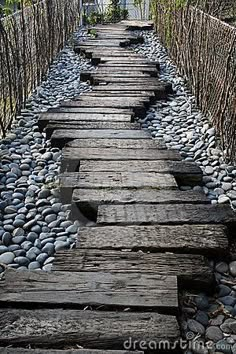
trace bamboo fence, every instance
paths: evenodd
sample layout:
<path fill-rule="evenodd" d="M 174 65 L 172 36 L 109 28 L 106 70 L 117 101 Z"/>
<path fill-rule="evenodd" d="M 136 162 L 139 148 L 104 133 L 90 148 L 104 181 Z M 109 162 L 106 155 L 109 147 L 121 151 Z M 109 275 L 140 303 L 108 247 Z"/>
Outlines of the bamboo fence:
<path fill-rule="evenodd" d="M 78 0 L 42 0 L 35 3 L 31 6 L 26 7 L 14 14 L 0 20 L 0 135 L 5 136 L 6 131 L 8 130 L 16 114 L 20 112 L 21 107 L 25 104 L 27 98 L 37 85 L 39 85 L 46 73 L 50 64 L 67 40 L 76 27 L 79 15 L 79 4 Z"/>
<path fill-rule="evenodd" d="M 169 50 L 170 55 L 177 65 L 182 75 L 187 78 L 197 99 L 197 103 L 204 113 L 209 114 L 221 140 L 222 146 L 226 152 L 226 156 L 232 161 L 236 161 L 236 51 L 236 28 L 229 25 L 195 7 L 187 6 L 177 9 L 170 6 L 170 1 L 173 5 L 173 0 L 168 0 L 156 3 L 155 14 L 155 18 L 156 30 L 162 41 Z"/>

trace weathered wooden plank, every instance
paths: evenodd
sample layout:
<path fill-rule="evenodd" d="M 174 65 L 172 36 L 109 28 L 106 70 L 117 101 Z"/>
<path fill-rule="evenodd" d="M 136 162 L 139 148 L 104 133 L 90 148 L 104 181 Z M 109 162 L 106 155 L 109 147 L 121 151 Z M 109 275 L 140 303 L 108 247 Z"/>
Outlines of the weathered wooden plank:
<path fill-rule="evenodd" d="M 66 271 L 79 272 L 84 271 L 111 272 L 142 272 L 163 275 L 172 275 L 177 276 L 179 285 L 189 288 L 195 286 L 209 288 L 214 281 L 213 272 L 208 260 L 204 256 L 191 254 L 157 253 L 132 252 L 128 251 L 106 250 L 81 249 L 74 249 L 70 253 L 70 257 L 68 257 L 68 251 L 62 251 L 58 252 L 53 267 L 53 271 Z M 100 227 L 101 238 L 103 233 Z"/>
<path fill-rule="evenodd" d="M 84 103 L 90 101 L 88 102 L 92 104 L 91 105 L 95 104 L 95 105 L 99 102 L 103 102 L 104 106 L 107 106 L 111 104 L 117 104 L 122 103 L 125 108 L 127 99 L 122 97 L 110 97 L 106 96 L 102 97 L 90 97 L 88 101 L 88 97 L 85 95 L 80 95 L 82 96 L 78 96 L 78 98 L 71 102 L 79 102 Z M 133 97 L 131 97 L 129 101 L 131 101 L 129 103 L 149 102 L 148 98 L 144 96 L 143 98 L 137 97 L 139 98 Z M 105 105 L 104 103 L 105 100 Z"/>
<path fill-rule="evenodd" d="M 98 212 L 97 223 L 103 225 L 107 225 L 111 224 L 122 225 L 147 224 L 201 224 L 220 223 L 224 224 L 233 223 L 236 221 L 236 214 L 228 205 L 210 205 L 206 204 L 202 205 L 184 204 L 175 205 L 175 204 L 152 205 L 148 204 L 136 204 L 134 205 L 102 205 L 98 207 Z"/>
<path fill-rule="evenodd" d="M 44 130 L 43 129 L 50 121 L 59 122 L 63 121 L 72 122 L 80 122 L 78 121 L 85 122 L 102 121 L 127 122 L 131 122 L 132 118 L 132 116 L 127 114 L 111 114 L 93 113 L 89 114 L 85 113 L 73 113 L 75 114 L 67 113 L 42 113 L 39 118 L 38 123 L 40 130 Z"/>
<path fill-rule="evenodd" d="M 0 341 L 1 345 L 29 345 L 49 348 L 55 348 L 72 345 L 78 345 L 91 348 L 108 349 L 119 349 L 124 350 L 124 343 L 130 338 L 137 343 L 144 340 L 147 344 L 155 338 L 155 343 L 160 343 L 160 341 L 167 340 L 172 343 L 179 339 L 180 333 L 178 323 L 175 317 L 156 313 L 141 312 L 137 313 L 121 312 L 88 311 L 53 309 L 25 310 L 23 309 L 2 309 L 0 312 Z M 140 349 L 137 344 L 135 349 Z M 134 349 L 131 345 L 130 349 Z"/>
<path fill-rule="evenodd" d="M 130 149 L 108 148 L 104 149 L 94 148 L 74 148 L 72 149 L 67 147 L 63 149 L 63 159 L 80 160 L 114 160 L 118 161 L 133 160 L 177 160 L 177 161 L 181 159 L 179 153 L 173 150 L 144 149 Z M 130 131 L 131 135 L 134 131 Z"/>
<path fill-rule="evenodd" d="M 91 82 L 96 85 L 101 82 L 118 83 L 116 84 L 123 83 L 134 83 L 138 85 L 143 85 L 141 84 L 150 85 L 155 85 L 156 81 L 152 81 L 148 78 L 144 78 L 148 80 L 143 80 L 143 78 L 141 77 L 136 78 L 130 75 L 126 77 L 121 76 L 121 74 L 117 74 L 116 76 L 110 75 L 106 75 L 108 74 L 103 75 L 95 74 L 97 75 L 93 75 L 91 79 Z"/>
<path fill-rule="evenodd" d="M 127 149 L 151 149 L 149 148 L 156 149 L 166 149 L 166 146 L 162 139 L 82 139 L 77 139 L 68 143 L 66 147 L 75 148 L 88 147 L 95 148 L 111 148 L 109 147 L 122 149 L 124 148 Z M 91 171 L 94 167 L 97 172 L 100 168 L 101 171 L 111 170 L 113 165 L 113 171 L 119 171 L 119 167 L 120 163 L 111 161 L 111 165 L 106 163 L 102 163 L 101 165 L 95 161 L 93 166 L 93 162 L 88 162 L 88 166 L 86 166 L 86 163 L 82 163 L 83 168 L 89 168 L 88 171 Z M 122 171 L 128 171 L 127 166 L 129 166 L 130 162 L 123 162 L 121 166 Z M 192 166 L 196 167 L 191 171 L 195 170 L 195 172 L 200 169 L 196 164 L 192 163 L 183 163 L 183 165 Z M 159 172 L 156 168 L 158 169 L 159 163 L 157 161 L 155 166 L 152 166 L 153 171 Z M 167 162 L 161 162 L 165 167 Z M 137 162 L 136 171 L 139 166 Z M 147 160 L 147 165 L 150 163 Z M 146 170 L 145 168 L 142 170 Z"/>
<path fill-rule="evenodd" d="M 18 272 L 7 268 L 4 279 L 0 284 L 0 305 L 11 304 L 37 304 L 77 306 L 85 306 L 89 305 L 94 306 L 107 306 L 118 307 L 123 306 L 145 308 L 151 307 L 168 311 L 169 313 L 176 312 L 178 307 L 177 284 L 177 278 L 174 276 L 166 276 L 153 274 L 125 272 L 126 274 L 120 273 L 98 272 L 58 272 L 48 273 L 39 271 L 31 272 Z"/>
<path fill-rule="evenodd" d="M 166 252 L 187 253 L 205 255 L 219 255 L 227 252 L 228 244 L 228 239 L 226 234 L 227 228 L 221 225 L 198 224 L 194 225 L 185 225 L 159 225 L 141 226 L 114 226 L 94 227 L 89 227 L 81 228 L 79 232 L 79 248 L 83 248 L 112 250 L 120 250 L 125 249 L 162 252 Z"/>
<path fill-rule="evenodd" d="M 172 93 L 172 85 L 167 83 L 165 84 L 148 85 L 144 84 L 140 85 L 140 84 L 135 85 L 131 83 L 127 82 L 122 85 L 121 83 L 117 84 L 118 83 L 110 83 L 105 85 L 101 84 L 103 85 L 94 86 L 93 90 L 96 92 L 97 91 L 129 91 L 132 89 L 133 92 L 142 90 L 145 91 L 152 91 L 154 92 L 157 99 L 159 99 L 166 98 L 168 94 Z"/>
<path fill-rule="evenodd" d="M 105 204 L 132 204 L 136 203 L 157 204 L 187 203 L 200 204 L 208 204 L 209 202 L 205 195 L 197 192 L 191 191 L 185 192 L 177 190 L 167 190 L 163 191 L 155 189 L 149 188 L 142 188 L 138 189 L 132 188 L 118 188 L 114 190 L 109 188 L 97 189 L 80 189 L 77 187 L 73 192 L 73 203 L 78 204 L 80 209 L 85 215 L 88 208 L 91 213 L 91 208 L 96 216 L 98 205 Z M 72 218 L 76 219 L 77 215 L 75 209 L 75 215 L 72 215 Z"/>
<path fill-rule="evenodd" d="M 145 102 L 150 102 L 146 100 L 148 99 L 141 101 L 140 100 L 134 97 L 135 100 L 124 100 L 106 101 L 106 98 L 102 97 L 101 98 L 103 99 L 98 99 L 101 97 L 95 97 L 96 100 L 95 100 L 91 103 L 89 99 L 86 97 L 87 100 L 76 100 L 67 102 L 63 102 L 61 103 L 61 107 L 89 107 L 94 104 L 94 107 L 104 107 L 104 106 L 108 108 L 124 108 L 122 107 L 128 108 L 132 107 L 133 108 L 143 108 Z"/>
<path fill-rule="evenodd" d="M 157 70 L 156 66 L 157 65 L 147 61 L 147 62 L 144 63 L 136 61 L 135 63 L 129 62 L 116 62 L 109 61 L 107 62 L 98 64 L 98 70 L 101 68 L 111 68 L 111 70 L 119 68 L 129 69 L 133 70 L 134 69 L 151 69 L 152 71 L 156 71 Z"/>
<path fill-rule="evenodd" d="M 162 189 L 164 194 L 164 189 L 177 189 L 177 184 L 173 176 L 169 174 L 159 174 L 155 172 L 139 172 L 138 174 L 135 172 L 110 172 L 109 174 L 106 172 L 91 172 L 66 172 L 60 175 L 60 185 L 64 188 L 70 187 L 75 188 L 89 188 L 87 189 L 96 188 L 143 188 Z"/>
<path fill-rule="evenodd" d="M 115 84 L 111 83 L 106 85 L 99 85 L 94 87 L 93 90 L 96 91 L 130 91 L 132 87 L 132 91 L 153 91 L 155 92 L 157 90 L 165 90 L 169 89 L 170 85 L 169 84 L 159 83 L 158 82 L 154 85 L 139 85 L 133 86 L 133 84 L 131 83 L 123 83 L 125 84 L 118 83 L 120 84 L 113 83 Z"/>
<path fill-rule="evenodd" d="M 132 109 L 125 108 L 127 109 L 118 108 L 98 107 L 59 107 L 57 108 L 52 108 L 48 110 L 49 113 L 53 112 L 54 113 L 71 113 L 76 114 L 80 113 L 85 114 L 96 114 L 94 113 L 103 114 L 125 114 L 132 115 L 133 117 L 134 113 Z"/>
<path fill-rule="evenodd" d="M 179 184 L 186 185 L 194 185 L 202 182 L 202 170 L 195 163 L 184 161 L 172 161 L 168 160 L 164 161 L 159 160 L 147 161 L 144 160 L 138 161 L 133 160 L 129 161 L 112 161 L 112 160 L 108 163 L 104 161 L 97 162 L 96 161 L 85 161 L 81 162 L 80 167 L 80 171 L 105 171 L 109 172 L 116 171 L 125 171 L 136 172 L 145 171 L 161 173 L 170 173 L 174 175 L 177 180 Z M 109 140 L 104 140 L 104 146 L 101 142 L 100 148 L 104 147 L 131 148 L 136 149 L 140 148 L 144 149 L 155 148 L 155 145 L 158 149 L 166 147 L 155 140 L 140 140 L 140 145 L 137 140 L 134 140 L 134 144 L 130 143 L 123 145 L 123 141 L 119 144 L 114 143 L 114 141 L 109 144 Z M 69 147 L 76 147 L 77 144 L 76 141 L 70 143 Z M 89 147 L 89 140 L 87 146 L 85 147 Z M 98 144 L 100 141 L 98 139 Z M 92 147 L 96 147 L 95 145 Z"/>
<path fill-rule="evenodd" d="M 144 352 L 139 351 L 131 352 L 133 351 L 113 350 L 106 350 L 86 349 L 71 349 L 66 350 L 54 349 L 36 349 L 16 348 L 10 348 L 12 347 L 6 348 L 0 347 L 0 353 L 3 354 L 144 354 Z"/>
<path fill-rule="evenodd" d="M 79 130 L 65 129 L 63 130 L 57 130 L 52 134 L 51 141 L 52 146 L 56 146 L 62 148 L 65 144 L 74 139 L 91 139 L 89 138 L 108 139 L 150 139 L 149 133 L 142 130 L 108 130 L 110 129 L 104 130 L 95 129 L 85 130 Z"/>
<path fill-rule="evenodd" d="M 123 98 L 132 97 L 137 97 L 143 99 L 149 97 L 149 99 L 153 98 L 155 97 L 154 92 L 150 91 L 144 92 L 146 91 L 136 92 L 138 91 L 134 92 L 130 91 L 131 92 L 124 91 L 126 92 L 120 91 L 110 91 L 112 92 L 105 91 L 101 91 L 93 92 L 93 91 L 86 94 L 84 94 L 84 96 L 89 97 L 116 97 L 118 96 Z"/>
<path fill-rule="evenodd" d="M 48 139 L 50 138 L 54 130 L 66 129 L 77 130 L 75 131 L 82 130 L 87 130 L 92 129 L 105 130 L 109 129 L 118 130 L 136 130 L 140 128 L 140 124 L 138 123 L 121 122 L 101 121 L 95 121 L 91 122 L 85 121 L 65 121 L 67 120 L 60 122 L 54 121 L 50 121 L 48 125 L 46 125 L 46 134 Z"/>

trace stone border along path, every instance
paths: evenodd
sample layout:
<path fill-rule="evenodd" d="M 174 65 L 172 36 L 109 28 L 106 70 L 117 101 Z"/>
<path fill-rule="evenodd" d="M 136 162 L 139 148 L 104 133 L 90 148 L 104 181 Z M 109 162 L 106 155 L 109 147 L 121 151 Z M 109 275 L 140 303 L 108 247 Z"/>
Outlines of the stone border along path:
<path fill-rule="evenodd" d="M 64 147 L 62 152 L 61 199 L 71 203 L 71 216 L 83 225 L 80 231 L 76 249 L 57 253 L 52 273 L 36 272 L 17 272 L 11 269 L 7 269 L 0 283 L 0 344 L 3 348 L 9 345 L 17 347 L 46 348 L 44 353 L 117 353 L 124 353 L 124 349 L 134 350 L 153 347 L 161 353 L 165 352 L 160 343 L 164 340 L 169 342 L 169 352 L 173 352 L 172 344 L 180 340 L 181 335 L 178 322 L 180 314 L 179 299 L 182 291 L 200 287 L 209 291 L 214 287 L 213 272 L 207 256 L 227 255 L 230 227 L 235 226 L 236 216 L 228 205 L 211 205 L 204 195 L 196 191 L 181 191 L 177 186 L 186 183 L 195 184 L 200 182 L 202 175 L 198 166 L 193 163 L 181 161 L 180 154 L 166 149 L 161 140 L 152 138 L 135 123 L 135 116 L 144 117 L 150 103 L 160 99 L 165 99 L 171 91 L 171 86 L 158 80 L 158 63 L 149 61 L 126 47 L 132 43 L 143 40 L 128 31 L 140 27 L 151 28 L 149 23 L 125 22 L 116 25 L 96 26 L 97 37 L 77 44 L 75 50 L 83 53 L 98 65 L 97 70 L 83 73 L 84 79 L 91 79 L 93 90 L 40 116 L 39 125 L 51 139 L 54 147 Z M 40 353 L 37 349 L 0 349 L 1 353 Z M 177 353 L 181 353 L 181 348 L 177 348 Z"/>

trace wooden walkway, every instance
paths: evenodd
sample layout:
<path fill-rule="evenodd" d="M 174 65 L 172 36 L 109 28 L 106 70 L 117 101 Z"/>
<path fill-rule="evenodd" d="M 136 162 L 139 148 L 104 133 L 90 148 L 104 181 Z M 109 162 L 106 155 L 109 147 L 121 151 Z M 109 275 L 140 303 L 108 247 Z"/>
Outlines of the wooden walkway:
<path fill-rule="evenodd" d="M 158 63 L 152 62 L 128 49 L 129 45 L 143 40 L 129 31 L 131 23 L 95 27 L 98 37 L 76 44 L 75 50 L 84 53 L 97 67 L 81 75 L 84 80 L 92 80 L 93 90 L 40 116 L 39 127 L 45 130 L 53 145 L 63 148 L 63 155 L 60 180 L 62 201 L 71 204 L 71 218 L 80 220 L 83 226 L 80 230 L 76 249 L 58 252 L 52 273 L 6 271 L 5 279 L 0 282 L 0 347 L 12 346 L 31 349 L 0 349 L 0 353 L 69 354 L 125 354 L 127 349 L 136 351 L 143 340 L 147 348 L 154 342 L 159 353 L 167 352 L 161 347 L 161 341 L 169 341 L 169 352 L 173 352 L 171 345 L 181 337 L 178 319 L 180 313 L 179 298 L 183 289 L 210 290 L 214 284 L 213 274 L 207 257 L 226 255 L 228 251 L 227 227 L 235 223 L 236 217 L 228 205 L 212 206 L 203 194 L 192 191 L 181 191 L 178 186 L 182 184 L 198 184 L 202 177 L 201 170 L 193 163 L 183 162 L 177 152 L 166 149 L 162 141 L 154 139 L 135 122 L 135 116 L 144 117 L 150 103 L 166 97 L 171 91 L 171 86 L 158 80 Z M 182 352 L 177 346 L 176 353 Z M 41 351 L 34 348 L 46 348 Z M 130 339 L 133 344 L 128 347 Z"/>

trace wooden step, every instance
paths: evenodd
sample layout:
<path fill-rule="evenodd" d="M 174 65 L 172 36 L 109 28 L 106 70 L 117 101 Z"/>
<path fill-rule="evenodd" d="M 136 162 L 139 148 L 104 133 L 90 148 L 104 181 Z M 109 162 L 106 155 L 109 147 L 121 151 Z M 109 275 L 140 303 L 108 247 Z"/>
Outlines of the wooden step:
<path fill-rule="evenodd" d="M 153 85 L 141 84 L 143 85 L 134 85 L 131 83 L 124 83 L 123 85 L 119 83 L 120 84 L 114 83 L 108 83 L 110 84 L 94 86 L 94 89 L 93 87 L 94 92 L 99 91 L 123 91 L 123 92 L 132 90 L 133 92 L 138 91 L 152 91 L 154 92 L 157 99 L 166 99 L 168 94 L 172 93 L 172 88 L 171 84 L 164 84 L 164 83 Z"/>
<path fill-rule="evenodd" d="M 102 107 L 59 107 L 57 108 L 52 108 L 47 111 L 50 113 L 60 113 L 83 114 L 97 114 L 95 113 L 102 114 L 127 114 L 133 116 L 134 116 L 134 113 L 132 109 L 114 108 L 110 108 L 106 107 L 100 108 Z"/>
<path fill-rule="evenodd" d="M 141 86 L 141 85 L 145 84 L 146 85 L 155 85 L 156 81 L 148 81 L 151 79 L 143 80 L 143 78 L 142 77 L 138 78 L 136 76 L 136 78 L 130 75 L 126 77 L 124 77 L 119 74 L 115 75 L 117 76 L 109 75 L 103 75 L 95 74 L 97 75 L 93 75 L 90 79 L 93 85 L 97 85 L 102 82 L 113 83 L 118 83 L 116 84 L 123 83 L 134 83 Z"/>
<path fill-rule="evenodd" d="M 108 122 L 131 122 L 132 120 L 132 116 L 127 114 L 104 114 L 94 113 L 90 114 L 84 113 L 73 113 L 75 114 L 67 113 L 41 113 L 38 122 L 39 129 L 42 131 L 50 121 L 61 123 L 62 122 L 86 122 L 88 123 L 101 121 L 104 122 L 110 121 Z"/>
<path fill-rule="evenodd" d="M 113 350 L 106 350 L 86 349 L 70 349 L 66 350 L 54 349 L 35 349 L 15 348 L 9 348 L 11 347 L 6 348 L 0 347 L 0 353 L 3 354 L 144 354 L 144 352 L 138 351 L 133 351 Z"/>
<path fill-rule="evenodd" d="M 213 271 L 209 264 L 209 261 L 203 256 L 197 255 L 165 253 L 145 253 L 140 251 L 135 252 L 111 250 L 87 249 L 73 249 L 68 258 L 68 251 L 60 251 L 57 255 L 53 267 L 53 271 L 91 272 L 89 271 L 106 272 L 119 272 L 126 273 L 127 271 L 137 273 L 142 272 L 154 274 L 177 276 L 179 287 L 180 285 L 179 291 L 182 287 L 192 289 L 192 287 L 203 287 L 209 290 L 214 281 Z M 100 227 L 101 239 L 103 232 Z"/>
<path fill-rule="evenodd" d="M 236 219 L 236 214 L 228 205 L 210 205 L 206 204 L 202 205 L 188 204 L 181 204 L 177 205 L 173 204 L 154 205 L 146 204 L 136 204 L 134 205 L 102 205 L 98 207 L 98 214 L 97 223 L 101 225 L 118 225 L 165 224 L 204 224 L 219 223 L 226 224 L 235 223 Z"/>
<path fill-rule="evenodd" d="M 102 148 L 69 148 L 67 147 L 63 149 L 62 158 L 61 171 L 71 171 L 73 172 L 78 171 L 78 168 L 80 161 L 85 160 L 109 161 L 112 160 L 118 161 L 135 160 L 139 161 L 144 160 L 170 160 L 177 161 L 181 159 L 179 153 L 173 150 L 142 149 L 136 149 Z M 71 130 L 72 133 L 70 137 L 74 136 L 74 138 L 78 139 L 81 131 Z M 54 143 L 55 136 L 53 132 L 52 138 L 53 146 L 58 145 Z M 66 130 L 64 134 L 64 140 L 68 135 Z M 125 137 L 125 135 L 120 135 L 121 139 Z M 133 130 L 129 137 L 130 138 L 135 130 Z M 100 130 L 100 132 L 104 132 L 106 130 Z M 97 137 L 102 137 L 102 134 L 99 136 Z M 67 138 L 67 143 L 69 140 Z"/>
<path fill-rule="evenodd" d="M 106 172 L 91 172 L 66 172 L 60 175 L 60 182 L 63 187 L 82 188 L 86 188 L 90 189 L 97 188 L 139 188 L 164 189 L 177 189 L 177 185 L 174 177 L 169 174 L 159 174 L 155 172 L 139 172 L 138 174 L 134 172 L 110 172 L 109 174 Z"/>
<path fill-rule="evenodd" d="M 45 128 L 46 134 L 47 139 L 49 139 L 54 131 L 57 130 L 63 130 L 63 129 L 76 131 L 81 130 L 87 130 L 92 129 L 105 130 L 109 129 L 114 130 L 135 130 L 140 129 L 140 124 L 138 123 L 121 122 L 99 121 L 90 122 L 86 121 L 66 121 L 62 122 L 52 121 L 48 124 L 47 124 Z"/>
<path fill-rule="evenodd" d="M 136 313 L 122 312 L 86 311 L 60 309 L 36 309 L 30 310 L 12 308 L 0 310 L 0 341 L 1 345 L 34 346 L 55 348 L 67 346 L 79 345 L 85 348 L 114 349 L 124 350 L 124 344 L 130 338 L 137 343 L 144 341 L 148 343 L 154 339 L 157 344 L 164 341 L 174 343 L 179 340 L 180 332 L 177 320 L 174 316 L 165 315 L 156 313 L 140 312 Z M 138 346 L 133 350 L 139 350 Z M 132 351 L 132 344 L 130 348 Z"/>
<path fill-rule="evenodd" d="M 144 98 L 149 98 L 149 102 L 153 102 L 154 99 L 156 101 L 155 97 L 154 92 L 150 91 L 130 92 L 132 91 L 127 92 L 126 90 L 125 92 L 119 91 L 113 91 L 109 92 L 105 91 L 99 91 L 95 92 L 91 91 L 91 92 L 86 93 L 82 96 L 91 97 L 115 97 L 120 97 L 125 98 L 134 97 L 143 99 Z"/>
<path fill-rule="evenodd" d="M 81 139 L 81 140 L 77 139 L 68 143 L 66 147 L 75 148 L 79 148 L 83 147 L 92 148 L 115 148 L 124 149 L 122 148 L 129 149 L 148 149 L 153 148 L 162 149 L 166 149 L 166 145 L 164 143 L 162 139 Z M 90 165 L 93 163 L 88 161 L 88 166 L 91 166 L 90 171 L 94 168 L 98 171 L 100 164 L 94 161 L 94 166 Z M 112 166 L 114 166 L 113 170 L 119 171 L 120 163 L 113 161 L 111 161 Z M 103 162 L 102 167 L 104 171 L 110 169 L 110 164 L 104 163 Z M 127 167 L 130 162 L 124 162 L 126 166 L 124 167 L 122 162 L 122 170 L 127 171 Z M 192 163 L 192 165 L 196 166 L 195 170 L 200 169 L 196 164 Z M 159 166 L 159 161 L 156 165 Z M 152 170 L 158 172 L 154 169 Z M 192 171 L 194 170 L 192 167 Z M 85 166 L 85 164 L 82 165 Z M 148 160 L 147 163 L 148 165 Z"/>
<path fill-rule="evenodd" d="M 108 188 L 92 189 L 75 187 L 73 188 L 62 184 L 61 189 L 61 199 L 63 203 L 67 204 L 72 202 L 71 213 L 71 217 L 74 221 L 78 219 L 78 210 L 90 220 L 96 221 L 97 218 L 98 206 L 104 204 L 172 204 L 187 203 L 198 204 L 209 203 L 209 201 L 204 194 L 199 193 L 192 191 L 183 192 L 178 190 L 166 190 L 164 191 L 153 188 L 118 188 L 114 189 Z"/>
<path fill-rule="evenodd" d="M 116 171 L 123 171 L 138 172 L 142 171 L 162 173 L 170 173 L 174 175 L 180 185 L 195 185 L 202 182 L 202 171 L 199 166 L 192 162 L 182 161 L 160 160 L 136 160 L 120 161 L 110 160 L 109 163 L 105 161 L 88 160 L 80 162 L 80 171 L 105 171 L 109 172 Z M 86 145 L 76 140 L 68 144 L 68 147 L 94 147 L 107 148 L 109 147 L 122 149 L 123 148 L 141 149 L 148 150 L 156 147 L 159 150 L 165 148 L 165 145 L 161 145 L 159 141 L 154 139 L 146 140 L 147 139 L 139 140 L 130 140 L 125 143 L 126 140 L 119 140 L 103 139 L 104 143 L 100 143 L 101 139 L 98 139 L 97 144 L 92 142 L 90 146 L 90 140 L 88 140 Z"/>
<path fill-rule="evenodd" d="M 18 272 L 11 269 L 7 269 L 3 280 L 0 285 L 0 302 L 1 306 L 21 304 L 30 305 L 36 304 L 58 305 L 64 305 L 72 307 L 99 306 L 107 306 L 113 308 L 125 307 L 142 308 L 151 308 L 170 313 L 177 313 L 178 307 L 177 284 L 177 278 L 174 276 L 166 276 L 153 274 L 128 272 L 124 273 L 98 272 L 57 272 L 49 273 L 40 271 L 28 272 Z"/>
<path fill-rule="evenodd" d="M 194 254 L 210 256 L 211 255 L 223 255 L 227 252 L 228 246 L 228 241 L 226 233 L 227 228 L 221 225 L 211 225 L 207 224 L 199 225 L 190 225 L 184 224 L 182 225 L 154 225 L 144 226 L 140 225 L 134 226 L 115 226 L 93 227 L 85 227 L 80 229 L 79 234 L 79 248 L 83 248 L 110 250 L 120 250 L 125 249 L 158 252 L 169 252 Z"/>
<path fill-rule="evenodd" d="M 143 192 L 147 191 L 155 193 L 156 190 L 162 189 L 162 193 L 165 193 L 165 190 L 177 189 L 177 184 L 173 176 L 169 174 L 158 174 L 154 172 L 149 173 L 145 172 L 134 173 L 130 172 L 112 172 L 108 174 L 107 172 L 94 172 L 96 173 L 91 172 L 66 172 L 59 175 L 61 201 L 64 203 L 71 202 L 73 190 L 77 188 L 80 189 L 102 189 L 106 188 L 110 190 L 110 193 L 114 188 L 113 194 L 117 193 L 117 189 L 129 188 L 134 189 L 143 189 Z M 120 196 L 125 194 L 127 190 L 124 190 Z M 88 198 L 86 205 L 91 201 Z"/>
<path fill-rule="evenodd" d="M 143 149 L 130 149 L 120 148 L 122 149 L 116 148 L 86 148 L 88 149 L 80 148 L 69 148 L 67 147 L 63 149 L 63 158 L 67 160 L 75 160 L 79 161 L 80 160 L 113 160 L 117 161 L 136 160 L 175 160 L 177 161 L 181 159 L 179 153 L 173 150 Z M 132 135 L 134 131 L 130 130 Z M 99 131 L 103 132 L 102 130 Z"/>
<path fill-rule="evenodd" d="M 72 140 L 77 139 L 91 139 L 89 138 L 96 139 L 96 138 L 101 139 L 150 139 L 150 134 L 142 130 L 116 130 L 108 129 L 104 130 L 94 129 L 85 130 L 59 129 L 52 134 L 51 141 L 52 146 L 60 147 L 61 148 L 65 146 L 65 144 Z"/>

